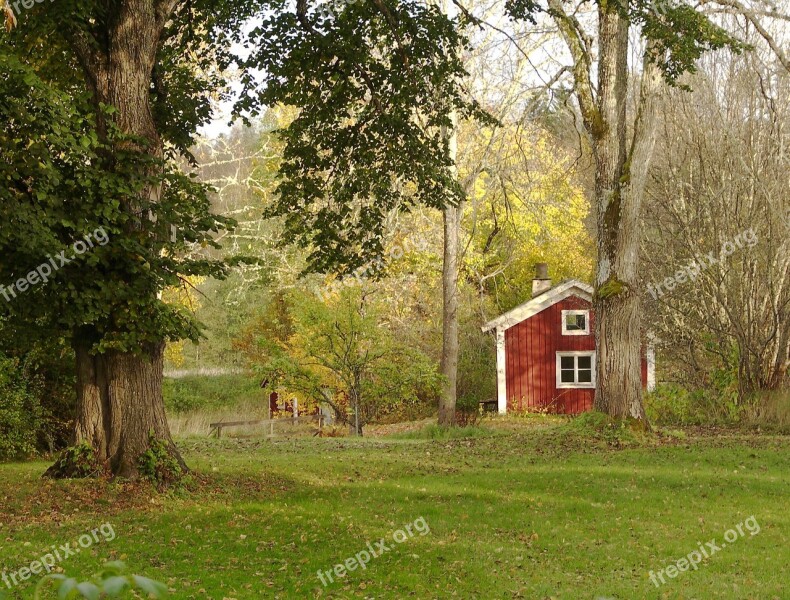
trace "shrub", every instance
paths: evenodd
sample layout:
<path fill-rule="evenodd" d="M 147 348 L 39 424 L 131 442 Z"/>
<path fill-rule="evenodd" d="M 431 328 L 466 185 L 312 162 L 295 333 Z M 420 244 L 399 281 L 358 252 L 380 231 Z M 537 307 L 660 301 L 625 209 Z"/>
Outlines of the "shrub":
<path fill-rule="evenodd" d="M 94 450 L 87 442 L 81 443 L 64 449 L 55 463 L 48 470 L 46 474 L 47 476 L 60 479 L 65 478 L 81 478 L 96 477 L 103 473 L 105 469 L 103 465 L 97 460 Z"/>
<path fill-rule="evenodd" d="M 180 464 L 173 454 L 168 443 L 156 438 L 152 432 L 149 437 L 149 449 L 140 456 L 138 462 L 142 476 L 161 488 L 169 486 L 180 481 L 184 474 Z"/>
<path fill-rule="evenodd" d="M 737 395 L 718 388 L 688 390 L 677 385 L 667 384 L 658 387 L 645 397 L 645 410 L 650 422 L 659 425 L 726 425 L 736 423 L 741 417 L 742 407 L 738 404 Z"/>
<path fill-rule="evenodd" d="M 744 418 L 746 425 L 785 432 L 790 432 L 790 390 L 786 389 L 758 394 L 749 404 L 744 411 Z"/>
<path fill-rule="evenodd" d="M 44 413 L 39 400 L 39 385 L 36 379 L 30 379 L 18 361 L 0 356 L 0 460 L 11 460 L 26 457 L 34 453 L 39 431 L 43 428 L 45 420 Z"/>
<path fill-rule="evenodd" d="M 483 418 L 483 414 L 477 396 L 462 396 L 457 399 L 456 408 L 456 424 L 460 427 L 473 427 L 478 425 Z"/>
<path fill-rule="evenodd" d="M 179 414 L 193 411 L 232 408 L 248 400 L 266 405 L 269 396 L 260 389 L 258 380 L 241 374 L 233 375 L 207 376 L 194 376 L 175 379 L 165 378 L 163 385 L 163 393 L 166 407 L 169 412 Z"/>
<path fill-rule="evenodd" d="M 495 339 L 490 335 L 481 331 L 479 325 L 479 314 L 462 315 L 460 338 L 460 350 L 458 366 L 457 399 L 458 412 L 464 411 L 464 416 L 476 420 L 473 415 L 479 406 L 479 402 L 495 399 L 497 394 L 496 381 L 496 362 Z M 464 425 L 460 420 L 458 425 Z"/>

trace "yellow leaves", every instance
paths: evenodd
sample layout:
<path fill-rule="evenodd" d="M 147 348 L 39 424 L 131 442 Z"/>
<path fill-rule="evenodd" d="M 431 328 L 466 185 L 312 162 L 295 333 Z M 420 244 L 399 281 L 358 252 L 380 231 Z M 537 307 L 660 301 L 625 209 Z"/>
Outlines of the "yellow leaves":
<path fill-rule="evenodd" d="M 593 246 L 585 224 L 589 211 L 589 204 L 576 178 L 574 159 L 561 150 L 549 134 L 535 127 L 506 125 L 496 130 L 474 130 L 471 125 L 464 135 L 463 156 L 459 169 L 462 178 L 467 177 L 470 206 L 465 215 L 465 227 L 475 235 L 474 251 L 466 254 L 467 267 L 481 276 L 502 267 L 505 280 L 511 283 L 514 291 L 529 288 L 528 280 L 532 278 L 532 265 L 536 262 L 548 262 L 554 279 L 570 277 L 588 279 L 592 274 Z M 512 302 L 524 300 L 513 297 Z"/>
<path fill-rule="evenodd" d="M 164 355 L 167 363 L 176 367 L 182 366 L 184 362 L 183 351 L 185 344 L 184 339 L 177 342 L 171 342 L 166 345 Z"/>
<path fill-rule="evenodd" d="M 205 282 L 205 277 L 190 276 L 183 279 L 181 285 L 167 288 L 162 292 L 162 300 L 168 304 L 184 307 L 194 312 L 200 307 L 199 298 L 197 287 Z"/>
<path fill-rule="evenodd" d="M 9 32 L 17 25 L 17 20 L 13 10 L 8 2 L 4 0 L 3 5 L 3 11 L 5 15 L 5 23 L 6 31 Z"/>
<path fill-rule="evenodd" d="M 169 287 L 163 290 L 161 298 L 165 303 L 176 306 L 182 307 L 194 312 L 200 307 L 199 296 L 197 287 L 205 281 L 205 277 L 190 276 L 185 278 L 180 286 L 175 286 Z M 165 349 L 165 358 L 168 363 L 175 366 L 181 366 L 184 360 L 183 355 L 183 350 L 185 346 L 185 340 L 168 343 Z"/>

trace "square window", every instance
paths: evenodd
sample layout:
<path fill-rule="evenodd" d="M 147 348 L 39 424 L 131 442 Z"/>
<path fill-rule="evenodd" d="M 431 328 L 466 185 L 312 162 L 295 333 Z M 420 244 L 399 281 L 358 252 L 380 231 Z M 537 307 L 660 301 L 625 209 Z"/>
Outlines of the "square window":
<path fill-rule="evenodd" d="M 562 310 L 562 335 L 589 335 L 590 331 L 589 314 L 589 310 Z"/>
<path fill-rule="evenodd" d="M 568 351 L 568 352 L 556 352 L 556 388 L 595 388 L 595 351 Z"/>

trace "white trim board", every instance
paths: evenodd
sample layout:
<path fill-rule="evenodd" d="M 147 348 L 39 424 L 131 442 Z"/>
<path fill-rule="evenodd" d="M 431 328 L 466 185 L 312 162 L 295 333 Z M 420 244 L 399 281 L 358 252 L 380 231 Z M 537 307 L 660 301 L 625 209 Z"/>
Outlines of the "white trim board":
<path fill-rule="evenodd" d="M 482 328 L 483 333 L 495 329 L 505 330 L 525 320 L 558 302 L 572 295 L 576 295 L 587 301 L 592 302 L 593 287 L 577 280 L 569 280 L 534 298 L 520 305 L 487 323 Z"/>
<path fill-rule="evenodd" d="M 648 392 L 654 391 L 656 387 L 656 377 L 655 373 L 656 363 L 655 348 L 652 342 L 648 342 L 646 353 L 647 373 L 647 378 L 646 387 Z"/>
<path fill-rule="evenodd" d="M 499 414 L 506 414 L 507 410 L 506 370 L 505 334 L 504 329 L 498 329 L 496 333 L 496 352 L 497 374 L 497 401 Z"/>

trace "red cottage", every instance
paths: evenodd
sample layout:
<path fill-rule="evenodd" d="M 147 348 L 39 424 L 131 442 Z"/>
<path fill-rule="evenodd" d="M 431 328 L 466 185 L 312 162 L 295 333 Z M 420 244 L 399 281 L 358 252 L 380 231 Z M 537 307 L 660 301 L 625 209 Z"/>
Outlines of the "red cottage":
<path fill-rule="evenodd" d="M 497 396 L 498 412 L 533 410 L 567 414 L 579 413 L 592 409 L 595 391 L 596 359 L 591 286 L 576 280 L 566 281 L 552 288 L 546 264 L 536 264 L 537 275 L 533 282 L 533 298 L 483 326 L 483 331 L 496 330 L 497 366 Z M 642 357 L 642 382 L 649 390 L 654 387 L 654 352 L 649 347 Z"/>

